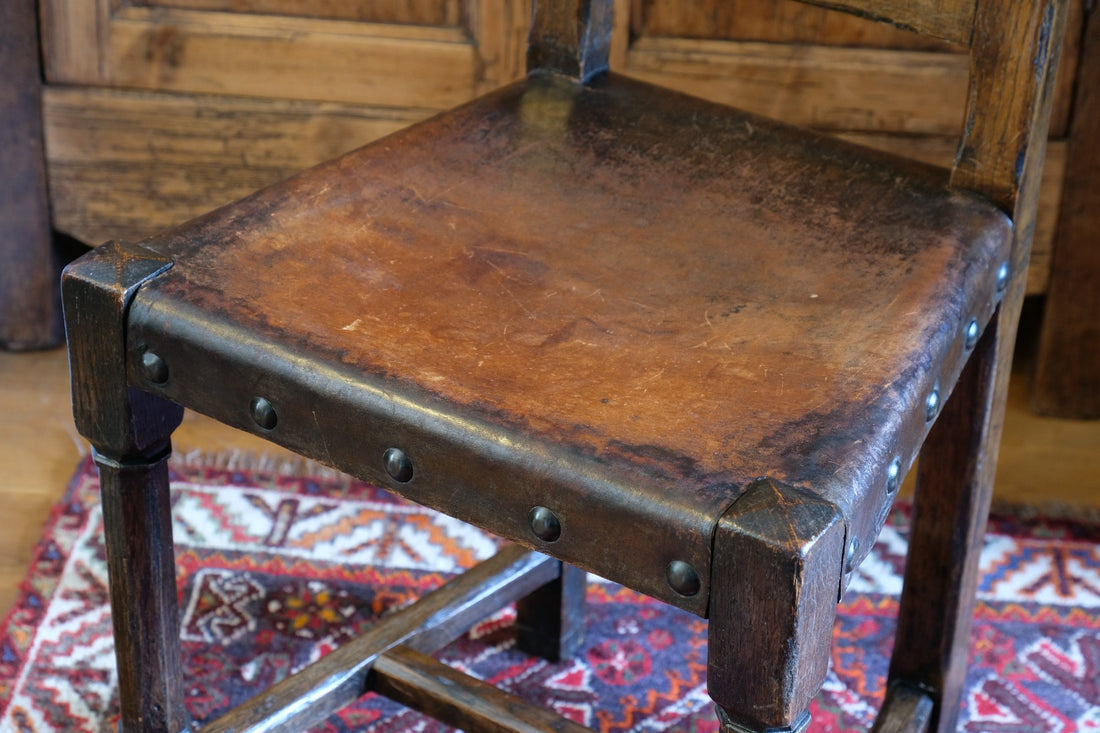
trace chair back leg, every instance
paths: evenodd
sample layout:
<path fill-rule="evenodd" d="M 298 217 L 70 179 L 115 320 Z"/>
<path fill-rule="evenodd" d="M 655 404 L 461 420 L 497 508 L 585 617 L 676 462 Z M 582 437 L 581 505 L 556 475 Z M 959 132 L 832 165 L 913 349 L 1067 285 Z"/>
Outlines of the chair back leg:
<path fill-rule="evenodd" d="M 890 666 L 890 696 L 901 695 L 919 688 L 933 699 L 932 729 L 944 733 L 955 730 L 969 658 L 970 630 L 979 573 L 979 561 L 992 494 L 992 477 L 989 464 L 996 462 L 996 443 L 999 433 L 995 412 L 1003 413 L 1003 394 L 999 411 L 994 409 L 997 401 L 995 378 L 999 328 L 1004 322 L 995 318 L 981 340 L 923 447 L 917 474 L 917 487 L 895 645 Z M 889 716 L 880 715 L 876 731 L 885 731 Z"/>

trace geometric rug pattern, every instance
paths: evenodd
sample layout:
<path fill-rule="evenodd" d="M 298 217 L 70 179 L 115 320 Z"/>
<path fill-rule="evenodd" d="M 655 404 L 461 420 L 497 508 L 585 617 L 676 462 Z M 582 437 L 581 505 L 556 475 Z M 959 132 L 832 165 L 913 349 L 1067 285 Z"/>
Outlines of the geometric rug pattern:
<path fill-rule="evenodd" d="M 292 472 L 235 470 L 174 461 L 172 487 L 181 626 L 188 703 L 196 723 L 210 719 L 320 657 L 398 608 L 497 550 L 499 540 L 469 526 L 404 501 L 380 489 L 322 469 Z M 991 519 L 982 557 L 982 577 L 972 639 L 972 661 L 959 728 L 969 733 L 1100 732 L 1100 524 L 995 514 Z M 508 608 L 481 623 L 437 655 L 444 662 L 565 715 L 599 732 L 718 731 L 706 688 L 706 621 L 591 576 L 585 643 L 576 658 L 555 665 L 514 650 L 514 609 Z M 115 731 L 118 703 L 97 479 L 93 465 L 85 460 L 50 519 L 16 604 L 0 627 L 0 732 L 42 733 Z M 904 564 L 907 508 L 899 505 L 841 604 L 828 680 L 812 706 L 812 731 L 858 731 L 869 725 L 881 701 Z M 448 731 L 445 726 L 372 694 L 331 717 L 319 730 L 382 733 Z"/>

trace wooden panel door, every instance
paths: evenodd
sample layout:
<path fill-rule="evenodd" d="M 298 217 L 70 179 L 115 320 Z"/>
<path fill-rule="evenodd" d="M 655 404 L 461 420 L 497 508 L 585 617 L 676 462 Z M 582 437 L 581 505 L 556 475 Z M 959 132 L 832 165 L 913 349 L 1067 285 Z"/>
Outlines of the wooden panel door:
<path fill-rule="evenodd" d="M 439 109 L 462 102 L 478 92 L 514 78 L 521 70 L 529 11 L 514 0 L 319 0 L 42 0 L 47 82 L 175 92 L 341 102 L 393 107 Z"/>
<path fill-rule="evenodd" d="M 531 0 L 40 0 L 46 78 L 44 105 L 46 149 L 54 227 L 93 245 L 112 238 L 137 239 L 182 221 L 514 79 L 523 72 Z"/>

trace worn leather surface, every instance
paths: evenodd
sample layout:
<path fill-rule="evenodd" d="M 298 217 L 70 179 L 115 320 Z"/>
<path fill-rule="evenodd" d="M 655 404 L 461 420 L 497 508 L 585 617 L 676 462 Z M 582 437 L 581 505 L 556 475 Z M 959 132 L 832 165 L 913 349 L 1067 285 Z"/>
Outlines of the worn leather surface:
<path fill-rule="evenodd" d="M 766 476 L 811 490 L 839 506 L 861 555 L 889 506 L 886 469 L 894 459 L 908 469 L 926 429 L 926 397 L 937 383 L 950 386 L 962 365 L 966 327 L 973 317 L 984 325 L 996 301 L 995 271 L 1007 252 L 1011 226 L 995 206 L 945 189 L 946 174 L 617 76 L 602 76 L 588 87 L 546 74 L 523 81 L 289 180 L 144 243 L 176 264 L 142 287 L 131 309 L 131 366 L 135 383 L 368 478 L 387 480 L 380 457 L 388 445 L 406 450 L 416 468 L 412 482 L 393 486 L 408 496 L 699 613 L 706 613 L 712 528 L 752 478 Z M 664 580 L 665 565 L 676 558 L 692 563 L 703 578 L 699 594 L 682 598 Z M 539 504 L 558 515 L 564 531 L 552 545 L 531 535 L 526 512 Z M 166 358 L 171 376 L 165 385 L 143 382 L 138 364 L 147 349 Z M 269 398 L 280 418 L 274 430 L 257 428 L 247 409 L 254 396 Z"/>

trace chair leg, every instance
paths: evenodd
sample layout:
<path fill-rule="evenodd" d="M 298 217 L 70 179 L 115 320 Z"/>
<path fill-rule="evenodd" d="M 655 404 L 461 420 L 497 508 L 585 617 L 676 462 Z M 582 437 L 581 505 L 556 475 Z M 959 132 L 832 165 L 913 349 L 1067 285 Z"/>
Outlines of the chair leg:
<path fill-rule="evenodd" d="M 104 526 L 121 705 L 120 731 L 124 733 L 177 733 L 191 729 L 184 702 L 167 462 L 168 454 L 124 462 L 97 452 L 96 459 L 100 472 Z"/>
<path fill-rule="evenodd" d="M 121 730 L 125 733 L 177 733 L 191 729 L 183 701 L 175 575 L 167 470 L 171 433 L 182 421 L 183 408 L 132 387 L 126 366 L 132 356 L 126 337 L 126 313 L 140 285 L 172 266 L 162 255 L 137 245 L 110 243 L 100 247 L 66 268 L 62 286 L 72 384 L 74 418 L 79 432 L 92 443 L 100 470 L 104 527 L 121 701 Z M 159 383 L 168 378 L 167 368 L 154 353 L 142 357 L 142 378 Z"/>
<path fill-rule="evenodd" d="M 898 694 L 920 689 L 935 702 L 929 729 L 943 733 L 955 730 L 969 658 L 969 641 L 978 575 L 978 565 L 992 492 L 992 467 L 995 463 L 998 418 L 996 369 L 998 320 L 994 319 L 975 351 L 924 446 L 918 467 L 917 488 L 895 646 L 891 661 L 889 690 Z M 883 714 L 874 730 L 891 730 Z"/>
<path fill-rule="evenodd" d="M 709 620 L 708 689 L 717 706 L 724 733 L 775 732 L 801 733 L 809 724 L 808 705 L 825 680 L 831 653 L 832 634 L 843 571 L 845 525 L 836 507 L 811 492 L 763 478 L 753 484 L 720 521 L 714 545 Z"/>
<path fill-rule="evenodd" d="M 587 575 L 584 571 L 560 562 L 560 572 L 556 580 L 544 586 L 517 602 L 517 647 L 525 652 L 555 662 L 573 657 L 583 643 L 585 620 Z"/>

